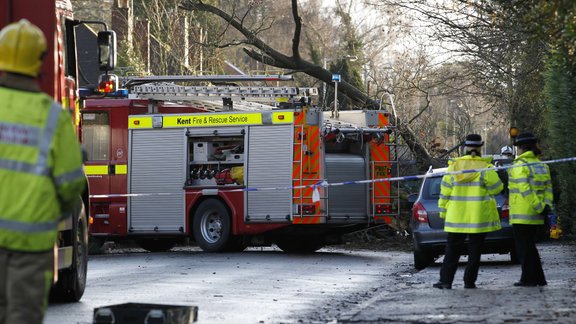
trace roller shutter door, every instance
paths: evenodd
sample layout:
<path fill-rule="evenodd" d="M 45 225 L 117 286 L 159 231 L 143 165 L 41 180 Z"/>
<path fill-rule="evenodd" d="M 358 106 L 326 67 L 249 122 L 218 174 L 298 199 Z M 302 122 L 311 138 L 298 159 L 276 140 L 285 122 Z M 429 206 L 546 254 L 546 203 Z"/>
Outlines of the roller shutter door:
<path fill-rule="evenodd" d="M 280 126 L 253 126 L 249 128 L 248 148 L 247 185 L 250 188 L 291 188 L 292 184 L 293 125 L 282 125 Z M 251 222 L 284 221 L 289 222 L 292 208 L 292 189 L 279 190 L 247 191 L 247 221 Z"/>
<path fill-rule="evenodd" d="M 353 184 L 355 185 L 334 186 L 328 187 L 328 206 L 329 222 L 339 222 L 343 221 L 350 222 L 353 220 L 358 221 L 366 221 L 368 216 L 368 189 L 366 184 Z M 326 175 L 329 183 L 337 183 L 351 181 L 363 180 L 367 178 L 367 173 L 365 160 L 362 156 L 350 154 L 333 154 L 326 154 Z"/>
<path fill-rule="evenodd" d="M 135 197 L 129 197 L 129 223 L 133 233 L 176 233 L 184 231 L 185 221 L 184 207 L 185 203 L 185 194 L 183 189 L 186 173 L 186 164 L 187 138 L 184 129 L 147 129 L 145 130 L 131 130 L 130 137 L 129 184 L 129 192 L 133 194 L 148 193 L 172 193 L 168 195 Z"/>

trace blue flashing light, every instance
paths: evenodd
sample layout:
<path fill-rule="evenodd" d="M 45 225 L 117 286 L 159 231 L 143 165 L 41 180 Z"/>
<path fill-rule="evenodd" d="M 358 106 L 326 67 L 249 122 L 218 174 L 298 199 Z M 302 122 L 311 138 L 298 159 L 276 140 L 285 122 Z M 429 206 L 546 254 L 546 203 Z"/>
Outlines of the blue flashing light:
<path fill-rule="evenodd" d="M 126 89 L 120 89 L 113 92 L 107 93 L 106 92 L 106 97 L 127 98 L 125 97 L 128 97 L 128 90 Z"/>

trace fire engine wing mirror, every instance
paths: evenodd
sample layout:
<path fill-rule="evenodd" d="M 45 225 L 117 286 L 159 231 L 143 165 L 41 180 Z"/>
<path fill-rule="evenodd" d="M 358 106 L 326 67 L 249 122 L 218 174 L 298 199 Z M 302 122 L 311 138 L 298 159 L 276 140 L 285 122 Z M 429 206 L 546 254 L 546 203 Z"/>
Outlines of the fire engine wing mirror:
<path fill-rule="evenodd" d="M 116 36 L 114 31 L 108 30 L 103 31 L 99 31 L 97 37 L 98 47 L 99 69 L 107 72 L 112 70 L 115 68 L 116 58 Z"/>

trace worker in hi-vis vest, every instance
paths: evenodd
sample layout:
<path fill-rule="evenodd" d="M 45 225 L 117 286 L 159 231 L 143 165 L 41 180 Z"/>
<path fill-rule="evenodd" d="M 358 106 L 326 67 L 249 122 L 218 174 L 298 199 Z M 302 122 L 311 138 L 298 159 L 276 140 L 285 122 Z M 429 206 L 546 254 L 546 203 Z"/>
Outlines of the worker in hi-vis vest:
<path fill-rule="evenodd" d="M 514 144 L 517 148 L 518 155 L 514 161 L 513 167 L 509 169 L 509 204 L 510 224 L 512 224 L 517 251 L 522 270 L 520 281 L 516 282 L 513 286 L 543 286 L 547 285 L 539 254 L 536 245 L 536 238 L 542 229 L 547 217 L 553 206 L 553 194 L 551 177 L 548 165 L 542 163 L 538 156 L 542 153 L 537 145 L 537 138 L 531 133 L 525 132 L 516 136 Z"/>
<path fill-rule="evenodd" d="M 82 153 L 74 130 L 70 113 L 64 110 L 49 96 L 41 92 L 37 80 L 47 48 L 45 37 L 42 30 L 23 19 L 0 30 L 0 134 L 0 324 L 42 324 L 54 273 L 54 249 L 56 242 L 59 222 L 69 213 L 79 201 L 79 195 L 85 188 L 86 182 L 82 166 Z"/>
<path fill-rule="evenodd" d="M 465 245 L 465 239 L 468 238 L 468 260 L 464 275 L 464 288 L 476 288 L 475 284 L 480 264 L 482 250 L 486 234 L 501 229 L 500 219 L 494 196 L 503 190 L 503 185 L 495 170 L 483 170 L 444 175 L 441 184 L 441 190 L 438 205 L 441 218 L 445 219 L 444 231 L 447 232 L 447 241 L 444 260 L 440 272 L 440 280 L 432 286 L 441 289 L 451 289 L 453 280 L 456 273 L 461 252 Z M 469 134 L 466 138 L 464 143 L 465 155 L 454 159 L 449 162 L 448 172 L 482 169 L 493 167 L 491 163 L 492 158 L 484 158 L 479 154 L 484 143 L 480 135 L 476 134 Z"/>

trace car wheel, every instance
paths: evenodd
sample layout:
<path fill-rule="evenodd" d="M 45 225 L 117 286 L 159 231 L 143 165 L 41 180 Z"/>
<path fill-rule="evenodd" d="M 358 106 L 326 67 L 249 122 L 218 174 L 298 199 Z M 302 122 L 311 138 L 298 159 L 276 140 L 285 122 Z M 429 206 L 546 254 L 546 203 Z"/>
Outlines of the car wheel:
<path fill-rule="evenodd" d="M 418 270 L 420 270 L 424 269 L 434 262 L 434 257 L 428 253 L 424 251 L 416 250 L 414 250 L 414 268 Z"/>
<path fill-rule="evenodd" d="M 415 240 L 413 238 L 413 250 L 414 264 L 414 268 L 418 270 L 421 270 L 427 267 L 432 263 L 434 262 L 435 256 L 435 255 L 423 248 L 419 246 Z"/>

